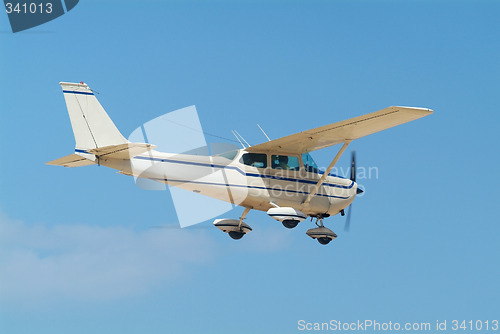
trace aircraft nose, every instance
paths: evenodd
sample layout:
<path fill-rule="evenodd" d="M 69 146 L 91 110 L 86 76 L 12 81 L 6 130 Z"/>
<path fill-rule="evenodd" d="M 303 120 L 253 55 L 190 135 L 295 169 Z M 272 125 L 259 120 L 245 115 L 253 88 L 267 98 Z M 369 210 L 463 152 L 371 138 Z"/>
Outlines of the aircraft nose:
<path fill-rule="evenodd" d="M 360 187 L 361 186 L 357 183 L 355 183 L 356 187 L 356 195 L 358 195 L 364 192 L 364 189 Z"/>

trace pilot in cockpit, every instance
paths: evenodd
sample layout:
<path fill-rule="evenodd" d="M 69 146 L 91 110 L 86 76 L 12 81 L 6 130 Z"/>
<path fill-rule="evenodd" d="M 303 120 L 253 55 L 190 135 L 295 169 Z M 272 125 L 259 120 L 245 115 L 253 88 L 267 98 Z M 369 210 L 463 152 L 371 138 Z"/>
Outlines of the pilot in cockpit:
<path fill-rule="evenodd" d="M 291 169 L 290 168 L 288 164 L 288 157 L 286 156 L 279 156 L 278 159 L 279 162 L 276 168 L 287 170 Z"/>

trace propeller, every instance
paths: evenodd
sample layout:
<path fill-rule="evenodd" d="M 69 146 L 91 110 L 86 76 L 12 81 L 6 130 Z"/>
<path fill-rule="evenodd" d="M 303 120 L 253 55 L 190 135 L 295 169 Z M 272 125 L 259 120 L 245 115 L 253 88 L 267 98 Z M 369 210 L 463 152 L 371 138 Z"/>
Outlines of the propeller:
<path fill-rule="evenodd" d="M 356 155 L 355 151 L 351 151 L 351 162 L 350 179 L 351 181 L 356 182 Z M 344 230 L 345 228 L 345 232 L 350 230 L 350 226 L 352 207 L 352 202 L 349 206 L 348 210 Z M 363 190 L 358 188 L 357 189 L 357 194 L 359 194 L 363 192 Z"/>
<path fill-rule="evenodd" d="M 353 151 L 351 153 L 351 162 L 350 179 L 351 181 L 356 182 L 356 153 L 357 152 Z"/>
<path fill-rule="evenodd" d="M 344 228 L 346 232 L 349 232 L 350 228 L 351 212 L 352 208 L 352 204 L 350 205 L 349 206 L 348 211 L 346 219 L 345 226 Z"/>

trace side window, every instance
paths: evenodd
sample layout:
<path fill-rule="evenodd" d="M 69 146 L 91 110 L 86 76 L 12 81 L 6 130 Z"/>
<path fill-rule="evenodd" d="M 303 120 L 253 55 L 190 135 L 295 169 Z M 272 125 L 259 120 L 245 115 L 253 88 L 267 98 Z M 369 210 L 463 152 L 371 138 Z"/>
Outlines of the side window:
<path fill-rule="evenodd" d="M 302 154 L 302 158 L 305 170 L 309 172 L 318 173 L 318 168 L 315 162 L 310 155 L 311 154 L 306 153 L 304 154 Z"/>
<path fill-rule="evenodd" d="M 310 153 L 305 153 L 303 154 L 302 155 L 302 162 L 304 163 L 304 167 L 306 171 L 314 173 L 317 173 L 318 171 L 318 167 L 312 158 L 309 154 Z"/>
<path fill-rule="evenodd" d="M 272 155 L 271 158 L 272 168 L 275 169 L 291 170 L 298 171 L 300 166 L 299 165 L 299 161 L 298 157 L 293 156 L 279 155 Z"/>
<path fill-rule="evenodd" d="M 267 166 L 267 156 L 266 154 L 254 153 L 246 153 L 241 157 L 240 162 L 246 165 L 259 168 L 266 168 Z"/>

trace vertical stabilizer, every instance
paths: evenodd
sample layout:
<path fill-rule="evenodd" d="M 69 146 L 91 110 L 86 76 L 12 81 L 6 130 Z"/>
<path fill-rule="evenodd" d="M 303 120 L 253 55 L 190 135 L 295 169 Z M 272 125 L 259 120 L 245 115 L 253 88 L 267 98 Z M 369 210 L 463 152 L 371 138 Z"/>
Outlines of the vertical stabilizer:
<path fill-rule="evenodd" d="M 76 148 L 83 149 L 93 149 L 107 146 L 123 144 L 128 142 L 122 135 L 116 127 L 87 84 L 79 83 L 72 83 L 60 82 L 62 87 L 76 142 Z"/>

